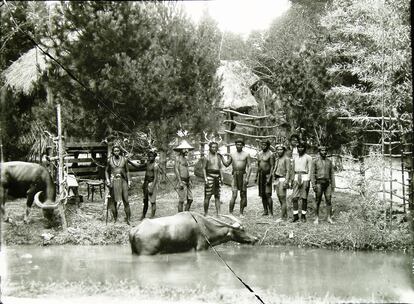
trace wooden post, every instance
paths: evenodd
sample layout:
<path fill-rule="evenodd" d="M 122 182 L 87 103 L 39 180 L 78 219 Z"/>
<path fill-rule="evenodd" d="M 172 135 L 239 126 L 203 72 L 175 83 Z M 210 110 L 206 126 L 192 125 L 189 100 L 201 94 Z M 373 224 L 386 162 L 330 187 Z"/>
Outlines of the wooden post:
<path fill-rule="evenodd" d="M 63 173 L 63 168 L 64 164 L 63 157 L 63 146 L 62 133 L 61 112 L 61 105 L 57 103 L 57 117 L 58 139 L 58 186 L 57 184 L 58 191 L 60 198 L 63 191 L 62 183 L 64 178 Z M 64 210 L 63 203 L 61 202 L 58 207 L 62 220 L 62 225 L 64 230 L 68 229 L 67 228 L 67 224 L 65 215 Z"/>
<path fill-rule="evenodd" d="M 391 132 L 389 135 L 389 155 L 390 153 L 389 160 L 390 172 L 389 176 L 390 180 L 390 207 L 389 228 L 391 231 L 392 227 L 392 218 L 393 200 L 393 195 L 392 190 L 393 192 L 393 187 L 392 182 L 393 184 L 392 177 L 393 179 L 392 168 L 392 139 L 393 137 Z M 391 128 L 392 123 L 391 120 L 391 115 L 390 117 L 390 130 Z"/>

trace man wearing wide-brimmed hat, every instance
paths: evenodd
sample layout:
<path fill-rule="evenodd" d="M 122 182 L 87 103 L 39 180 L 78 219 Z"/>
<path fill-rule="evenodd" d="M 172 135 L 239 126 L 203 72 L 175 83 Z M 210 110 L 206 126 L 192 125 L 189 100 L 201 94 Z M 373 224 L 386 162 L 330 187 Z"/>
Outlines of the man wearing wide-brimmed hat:
<path fill-rule="evenodd" d="M 260 141 L 260 145 L 262 150 L 258 153 L 257 158 L 258 166 L 256 178 L 255 180 L 258 185 L 259 195 L 261 197 L 264 211 L 262 215 L 265 216 L 269 214 L 273 217 L 273 202 L 271 197 L 272 195 L 272 173 L 274 166 L 274 158 L 273 154 L 270 150 L 270 141 L 265 139 Z"/>
<path fill-rule="evenodd" d="M 244 209 L 247 205 L 247 185 L 250 177 L 251 171 L 251 161 L 250 154 L 242 150 L 246 142 L 241 138 L 235 139 L 236 151 L 230 154 L 231 155 L 225 154 L 225 155 L 230 157 L 226 162 L 223 157 L 223 163 L 227 168 L 231 163 L 233 168 L 232 176 L 233 174 L 232 189 L 232 197 L 230 201 L 229 208 L 229 212 L 233 213 L 238 191 L 240 191 L 240 215 L 243 215 Z"/>
<path fill-rule="evenodd" d="M 179 145 L 173 150 L 179 153 L 179 154 L 175 161 L 174 169 L 177 180 L 178 192 L 179 197 L 178 206 L 178 213 L 183 211 L 184 202 L 186 202 L 184 210 L 188 212 L 193 201 L 192 187 L 192 183 L 190 177 L 189 169 L 188 156 L 189 151 L 194 150 L 194 147 L 189 144 L 184 138 Z"/>

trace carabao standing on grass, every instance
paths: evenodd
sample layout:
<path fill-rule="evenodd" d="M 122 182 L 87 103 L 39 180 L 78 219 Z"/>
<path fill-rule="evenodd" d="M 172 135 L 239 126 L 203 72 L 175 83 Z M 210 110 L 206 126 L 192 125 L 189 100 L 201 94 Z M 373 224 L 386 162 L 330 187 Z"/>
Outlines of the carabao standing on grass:
<path fill-rule="evenodd" d="M 324 195 L 326 204 L 327 218 L 328 223 L 333 224 L 332 215 L 332 208 L 331 199 L 335 186 L 335 182 L 334 171 L 332 161 L 327 158 L 327 149 L 325 146 L 321 146 L 318 148 L 319 152 L 319 157 L 312 161 L 311 172 L 311 181 L 316 198 L 316 217 L 314 221 L 315 225 L 319 223 L 319 209 L 323 194 Z"/>
<path fill-rule="evenodd" d="M 203 160 L 203 174 L 205 182 L 204 205 L 204 216 L 207 216 L 209 207 L 210 199 L 213 194 L 215 199 L 216 215 L 218 216 L 220 212 L 220 188 L 223 183 L 222 168 L 223 161 L 223 157 L 218 153 L 218 143 L 213 141 L 209 142 L 209 152 L 207 156 Z"/>
<path fill-rule="evenodd" d="M 261 196 L 264 211 L 262 216 L 266 216 L 270 213 L 271 216 L 273 216 L 273 211 L 272 190 L 272 174 L 274 167 L 274 158 L 273 154 L 270 150 L 270 140 L 262 140 L 260 143 L 262 151 L 259 152 L 257 156 L 258 167 L 255 181 L 258 185 L 259 198 Z"/>
<path fill-rule="evenodd" d="M 293 207 L 293 218 L 292 222 L 295 222 L 299 220 L 299 210 L 298 212 L 299 204 L 299 200 L 301 200 L 301 221 L 306 222 L 307 205 L 307 201 L 310 185 L 310 172 L 312 160 L 312 157 L 306 153 L 306 143 L 302 141 L 298 145 L 298 157 L 293 159 L 292 166 L 292 170 L 291 181 L 293 189 L 292 197 Z"/>
<path fill-rule="evenodd" d="M 242 149 L 245 144 L 242 138 L 235 139 L 236 151 L 230 154 L 224 154 L 230 157 L 226 162 L 223 157 L 223 163 L 227 168 L 231 163 L 233 169 L 232 173 L 233 177 L 232 184 L 232 197 L 230 201 L 229 208 L 230 214 L 234 213 L 233 212 L 238 191 L 240 191 L 240 215 L 243 215 L 244 210 L 247 205 L 247 187 L 248 183 L 251 173 L 251 161 L 250 154 Z"/>
<path fill-rule="evenodd" d="M 188 157 L 189 151 L 194 150 L 194 147 L 189 144 L 186 140 L 182 140 L 181 144 L 174 149 L 174 151 L 179 152 L 178 156 L 175 161 L 174 170 L 176 176 L 179 200 L 178 203 L 178 212 L 189 211 L 193 201 L 192 186 L 192 182 L 190 178 L 189 166 Z M 185 202 L 185 207 L 183 206 Z"/>

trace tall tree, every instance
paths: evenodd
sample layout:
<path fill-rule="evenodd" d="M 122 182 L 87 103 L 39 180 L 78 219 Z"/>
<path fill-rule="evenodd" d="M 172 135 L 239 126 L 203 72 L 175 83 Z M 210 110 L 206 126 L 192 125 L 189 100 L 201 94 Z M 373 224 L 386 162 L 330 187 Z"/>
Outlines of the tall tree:
<path fill-rule="evenodd" d="M 70 133 L 80 135 L 88 130 L 91 136 L 102 138 L 111 129 L 128 131 L 152 127 L 160 148 L 165 150 L 169 142 L 179 128 L 181 123 L 188 119 L 202 107 L 209 107 L 218 96 L 216 92 L 218 85 L 213 78 L 217 62 L 212 61 L 210 46 L 194 34 L 196 28 L 174 3 L 98 2 L 70 2 L 62 3 L 55 21 L 55 36 L 57 55 L 64 65 L 69 67 L 73 72 L 90 90 L 86 90 L 67 75 L 51 70 L 53 77 L 50 82 L 58 100 L 71 108 L 84 109 L 89 115 L 80 112 L 66 116 L 70 126 Z M 190 128 L 198 129 L 199 121 L 190 119 Z M 76 119 L 78 115 L 83 117 L 82 121 Z"/>

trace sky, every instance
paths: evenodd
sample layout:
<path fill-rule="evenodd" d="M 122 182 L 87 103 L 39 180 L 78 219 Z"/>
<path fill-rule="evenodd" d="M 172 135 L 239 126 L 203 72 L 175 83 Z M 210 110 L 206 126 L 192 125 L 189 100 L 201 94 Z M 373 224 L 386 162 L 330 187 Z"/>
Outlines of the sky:
<path fill-rule="evenodd" d="M 241 34 L 245 37 L 253 30 L 263 30 L 268 28 L 273 20 L 287 11 L 290 6 L 289 0 L 214 0 L 204 1 L 187 0 L 179 2 L 184 7 L 189 16 L 197 23 L 200 18 L 204 10 L 207 9 L 211 17 L 213 17 L 218 23 L 219 28 L 223 31 L 229 31 Z M 50 5 L 59 1 L 48 1 L 47 3 Z"/>
<path fill-rule="evenodd" d="M 267 29 L 273 20 L 284 13 L 290 6 L 290 2 L 287 0 L 213 0 L 209 1 L 183 1 L 182 4 L 189 15 L 196 23 L 202 15 L 204 9 L 208 9 L 210 16 L 214 18 L 218 23 L 219 28 L 224 31 L 229 31 L 241 34 L 246 37 L 252 30 L 262 30 Z"/>

